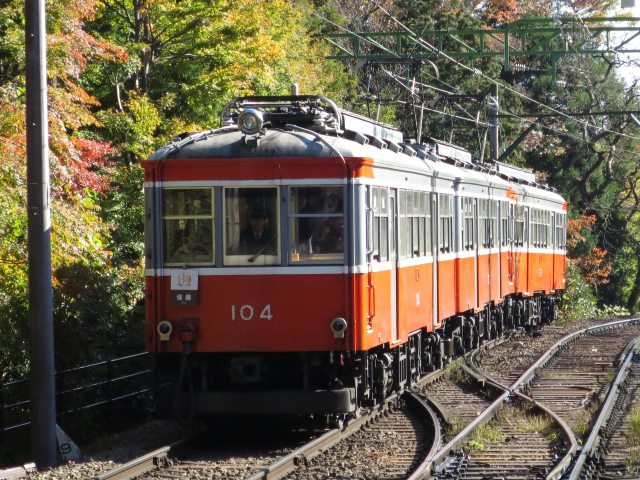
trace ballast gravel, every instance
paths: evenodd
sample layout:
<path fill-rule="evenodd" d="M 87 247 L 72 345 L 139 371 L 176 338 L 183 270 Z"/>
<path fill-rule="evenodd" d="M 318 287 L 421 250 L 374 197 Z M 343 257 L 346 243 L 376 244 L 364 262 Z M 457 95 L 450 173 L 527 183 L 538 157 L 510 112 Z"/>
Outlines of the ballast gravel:
<path fill-rule="evenodd" d="M 99 474 L 114 468 L 154 449 L 163 447 L 186 437 L 197 433 L 199 429 L 198 425 L 181 423 L 173 420 L 152 420 L 152 421 L 126 431 L 112 434 L 107 437 L 100 438 L 85 448 L 81 447 L 82 458 L 78 461 L 71 461 L 56 468 L 41 471 L 29 477 L 39 480 L 45 480 L 90 479 Z"/>

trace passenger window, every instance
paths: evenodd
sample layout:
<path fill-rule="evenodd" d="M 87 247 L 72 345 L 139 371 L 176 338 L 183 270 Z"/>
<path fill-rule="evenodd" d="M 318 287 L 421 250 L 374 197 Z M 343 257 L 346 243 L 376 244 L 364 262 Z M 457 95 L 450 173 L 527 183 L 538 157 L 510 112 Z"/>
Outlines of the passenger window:
<path fill-rule="evenodd" d="M 376 187 L 371 187 L 371 195 L 373 215 L 372 236 L 373 240 L 372 251 L 373 260 L 379 262 L 384 262 L 388 261 L 389 255 L 389 214 L 388 191 L 386 188 Z"/>
<path fill-rule="evenodd" d="M 438 213 L 439 219 L 439 229 L 438 233 L 439 239 L 439 246 L 440 252 L 445 253 L 451 252 L 453 247 L 453 210 L 452 203 L 454 198 L 450 195 L 442 194 L 439 197 Z"/>
<path fill-rule="evenodd" d="M 524 206 L 516 206 L 514 213 L 514 221 L 515 225 L 514 230 L 515 230 L 514 241 L 515 246 L 524 246 L 527 242 L 527 238 L 528 234 L 526 226 L 527 224 L 527 212 Z"/>
<path fill-rule="evenodd" d="M 337 186 L 335 187 L 294 187 L 290 188 L 289 205 L 289 253 L 291 262 L 320 261 L 335 263 L 344 263 L 344 212 L 343 187 Z"/>
<path fill-rule="evenodd" d="M 279 218 L 277 205 L 278 189 L 273 187 L 257 188 L 224 188 L 224 210 L 225 220 L 224 243 L 224 264 L 240 266 L 263 265 L 272 265 L 280 263 L 279 245 Z"/>
<path fill-rule="evenodd" d="M 212 264 L 214 260 L 214 226 L 213 203 L 213 189 L 209 188 L 200 189 L 194 188 L 165 188 L 162 192 L 164 239 L 164 265 L 193 265 Z"/>

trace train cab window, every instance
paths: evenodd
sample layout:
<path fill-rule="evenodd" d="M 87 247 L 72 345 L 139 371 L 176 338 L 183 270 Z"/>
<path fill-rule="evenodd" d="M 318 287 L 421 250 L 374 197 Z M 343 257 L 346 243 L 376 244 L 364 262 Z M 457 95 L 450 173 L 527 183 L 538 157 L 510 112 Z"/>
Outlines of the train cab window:
<path fill-rule="evenodd" d="M 278 189 L 274 187 L 249 187 L 245 188 L 224 188 L 224 266 L 248 266 L 271 265 L 280 264 L 279 241 L 279 217 L 277 205 Z"/>
<path fill-rule="evenodd" d="M 344 211 L 343 188 L 339 186 L 325 187 L 294 187 L 290 188 L 289 203 L 289 253 L 291 262 L 313 262 L 344 263 Z"/>
<path fill-rule="evenodd" d="M 453 251 L 453 195 L 440 194 L 438 204 L 438 242 L 440 253 L 448 253 Z"/>
<path fill-rule="evenodd" d="M 212 264 L 214 260 L 214 237 L 213 188 L 165 188 L 162 192 L 164 246 L 164 265 L 203 265 Z"/>
<path fill-rule="evenodd" d="M 531 243 L 534 247 L 545 248 L 549 245 L 550 229 L 550 212 L 539 209 L 531 209 Z"/>

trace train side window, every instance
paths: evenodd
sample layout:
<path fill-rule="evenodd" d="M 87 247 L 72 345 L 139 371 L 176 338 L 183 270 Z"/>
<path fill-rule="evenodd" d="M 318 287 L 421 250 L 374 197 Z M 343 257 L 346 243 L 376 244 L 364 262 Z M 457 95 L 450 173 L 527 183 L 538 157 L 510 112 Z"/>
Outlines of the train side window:
<path fill-rule="evenodd" d="M 398 194 L 399 196 L 399 252 L 400 258 L 410 258 L 411 256 L 412 229 L 411 220 L 411 216 L 413 200 L 412 193 L 405 190 L 400 190 Z"/>
<path fill-rule="evenodd" d="M 498 244 L 498 202 L 493 200 L 492 199 L 489 203 L 488 237 L 488 248 L 495 248 Z"/>
<path fill-rule="evenodd" d="M 556 232 L 556 248 L 562 251 L 565 247 L 565 245 L 566 237 L 565 239 L 566 225 L 566 216 L 562 214 L 556 214 L 556 227 L 555 225 Z"/>
<path fill-rule="evenodd" d="M 514 244 L 517 246 L 524 246 L 526 242 L 526 237 L 527 233 L 526 226 L 526 222 L 525 207 L 521 206 L 515 206 L 514 215 Z"/>
<path fill-rule="evenodd" d="M 343 188 L 339 186 L 324 186 L 322 187 L 294 187 L 290 188 L 289 205 L 289 253 L 291 262 L 317 262 L 344 263 L 344 211 Z"/>
<path fill-rule="evenodd" d="M 549 247 L 551 244 L 550 236 L 551 224 L 551 212 L 547 211 L 545 211 L 545 235 L 544 244 L 545 248 Z"/>
<path fill-rule="evenodd" d="M 530 234 L 529 243 L 534 246 L 536 246 L 535 237 L 535 209 L 531 209 L 531 219 Z"/>
<path fill-rule="evenodd" d="M 438 241 L 440 252 L 444 253 L 448 253 L 452 251 L 453 229 L 453 213 L 452 202 L 453 198 L 452 195 L 440 194 L 438 204 L 438 216 L 439 220 Z"/>
<path fill-rule="evenodd" d="M 509 206 L 508 202 L 504 201 L 499 201 L 500 227 L 500 237 L 501 244 L 504 248 L 509 245 Z"/>
<path fill-rule="evenodd" d="M 420 197 L 419 218 L 418 222 L 419 226 L 419 235 L 420 255 L 422 256 L 431 255 L 431 234 L 430 230 L 431 220 L 431 204 L 429 194 L 426 192 L 419 192 Z"/>
<path fill-rule="evenodd" d="M 413 198 L 413 209 L 411 213 L 412 231 L 412 239 L 411 256 L 417 257 L 421 255 L 420 250 L 420 215 L 421 201 L 420 192 L 415 191 L 409 193 Z"/>
<path fill-rule="evenodd" d="M 478 199 L 479 206 L 478 221 L 478 231 L 479 229 L 478 241 L 479 245 L 487 249 L 490 245 L 489 238 L 490 234 L 490 230 L 488 214 L 488 200 L 484 199 Z"/>
<path fill-rule="evenodd" d="M 213 188 L 164 188 L 162 192 L 164 243 L 164 265 L 180 265 L 191 264 L 209 265 L 214 263 L 214 231 Z"/>
<path fill-rule="evenodd" d="M 280 264 L 279 227 L 279 212 L 277 207 L 278 191 L 277 187 L 258 187 L 232 188 L 226 187 L 224 191 L 224 266 L 249 266 Z"/>
<path fill-rule="evenodd" d="M 386 188 L 376 187 L 372 187 L 371 193 L 373 214 L 372 251 L 373 259 L 378 262 L 384 262 L 388 261 L 389 251 L 389 214 L 388 191 Z"/>
<path fill-rule="evenodd" d="M 426 192 L 412 191 L 400 191 L 400 252 L 401 258 L 410 258 L 426 255 L 426 228 L 427 208 L 429 208 L 427 201 Z"/>
<path fill-rule="evenodd" d="M 462 198 L 462 212 L 464 223 L 462 235 L 463 248 L 466 250 L 473 250 L 475 246 L 475 222 L 474 203 L 474 199 L 470 198 Z"/>

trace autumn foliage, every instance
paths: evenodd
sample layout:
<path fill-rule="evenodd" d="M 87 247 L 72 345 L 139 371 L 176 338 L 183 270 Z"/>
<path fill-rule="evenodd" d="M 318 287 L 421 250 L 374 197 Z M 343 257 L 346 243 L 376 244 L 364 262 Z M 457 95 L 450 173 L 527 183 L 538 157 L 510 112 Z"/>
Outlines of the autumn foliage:
<path fill-rule="evenodd" d="M 567 244 L 569 251 L 569 261 L 578 266 L 584 281 L 593 286 L 606 285 L 610 280 L 610 275 L 612 270 L 612 266 L 605 258 L 608 251 L 599 247 L 590 245 L 592 231 L 597 219 L 595 215 L 583 215 L 577 218 L 569 220 L 567 227 Z"/>

